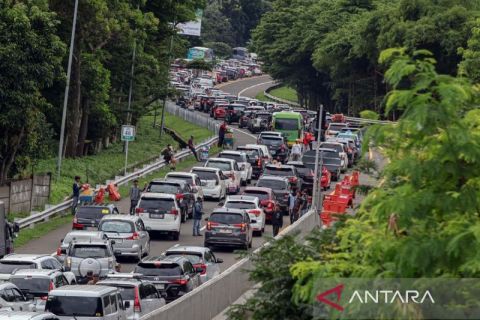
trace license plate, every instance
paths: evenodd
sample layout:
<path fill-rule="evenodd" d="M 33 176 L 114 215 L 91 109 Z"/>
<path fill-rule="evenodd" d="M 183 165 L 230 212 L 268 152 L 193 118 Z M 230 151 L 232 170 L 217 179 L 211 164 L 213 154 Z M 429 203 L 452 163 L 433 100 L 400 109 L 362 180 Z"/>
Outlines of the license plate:
<path fill-rule="evenodd" d="M 232 232 L 232 230 L 228 229 L 220 229 L 219 232 L 222 233 L 231 234 Z"/>
<path fill-rule="evenodd" d="M 115 241 L 116 244 L 121 243 L 123 243 L 123 239 L 114 239 L 110 238 Z"/>
<path fill-rule="evenodd" d="M 164 290 L 165 288 L 165 284 L 155 284 L 155 287 L 159 290 Z"/>
<path fill-rule="evenodd" d="M 150 216 L 150 218 L 155 219 L 164 219 L 164 214 L 155 213 L 151 213 Z"/>

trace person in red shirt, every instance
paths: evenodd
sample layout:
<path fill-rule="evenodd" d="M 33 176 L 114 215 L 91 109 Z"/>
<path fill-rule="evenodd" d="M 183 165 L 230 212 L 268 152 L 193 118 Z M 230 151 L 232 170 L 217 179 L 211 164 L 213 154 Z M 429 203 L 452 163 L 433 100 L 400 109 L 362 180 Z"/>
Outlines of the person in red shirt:
<path fill-rule="evenodd" d="M 305 132 L 303 140 L 304 148 L 305 151 L 309 150 L 310 142 L 310 134 L 311 136 L 310 132 Z"/>

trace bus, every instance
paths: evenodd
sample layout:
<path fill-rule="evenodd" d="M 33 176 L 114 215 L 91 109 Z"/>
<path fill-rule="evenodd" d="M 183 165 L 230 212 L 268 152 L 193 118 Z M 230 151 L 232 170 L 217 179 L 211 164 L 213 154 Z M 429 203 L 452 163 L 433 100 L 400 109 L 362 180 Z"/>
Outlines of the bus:
<path fill-rule="evenodd" d="M 187 59 L 191 59 L 193 60 L 198 59 L 202 59 L 208 61 L 212 61 L 214 58 L 214 52 L 212 49 L 204 47 L 193 47 L 188 50 Z"/>
<path fill-rule="evenodd" d="M 287 143 L 290 148 L 298 138 L 303 140 L 303 133 L 304 129 L 303 122 L 303 117 L 299 112 L 284 111 L 280 112 L 274 112 L 272 116 L 272 127 L 274 131 L 281 132 L 287 139 Z"/>
<path fill-rule="evenodd" d="M 237 48 L 233 48 L 233 53 L 232 58 L 238 60 L 245 60 L 249 58 L 249 53 L 247 48 L 241 47 L 235 47 Z"/>

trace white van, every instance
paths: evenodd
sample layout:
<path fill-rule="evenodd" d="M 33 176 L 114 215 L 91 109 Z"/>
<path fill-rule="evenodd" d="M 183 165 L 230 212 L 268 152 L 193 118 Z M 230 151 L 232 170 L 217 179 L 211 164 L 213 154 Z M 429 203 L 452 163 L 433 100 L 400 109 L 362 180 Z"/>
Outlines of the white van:
<path fill-rule="evenodd" d="M 117 288 L 97 285 L 74 285 L 72 286 L 66 286 L 50 291 L 46 303 L 45 311 L 53 313 L 61 320 L 69 320 L 73 318 L 79 320 L 126 320 L 125 306 L 121 296 Z"/>

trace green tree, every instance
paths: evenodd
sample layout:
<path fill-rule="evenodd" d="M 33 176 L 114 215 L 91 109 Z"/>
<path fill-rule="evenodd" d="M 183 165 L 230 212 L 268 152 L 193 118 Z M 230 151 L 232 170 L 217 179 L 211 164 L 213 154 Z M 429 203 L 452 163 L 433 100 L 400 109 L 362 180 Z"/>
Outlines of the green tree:
<path fill-rule="evenodd" d="M 65 52 L 65 46 L 56 34 L 58 23 L 54 14 L 48 8 L 47 1 L 3 1 L 0 5 L 0 66 L 0 132 L 0 185 L 4 184 L 8 178 L 24 169 L 26 159 L 39 156 L 42 152 L 34 148 L 36 144 L 48 139 L 49 130 L 42 130 L 48 127 L 46 123 L 44 113 L 51 107 L 42 95 L 41 90 L 52 85 L 55 78 L 60 75 L 62 58 Z M 16 163 L 17 157 L 24 163 Z"/>
<path fill-rule="evenodd" d="M 463 59 L 460 64 L 459 69 L 459 74 L 468 77 L 477 83 L 480 83 L 480 19 L 477 19 L 473 28 L 471 37 L 468 41 L 468 47 L 465 49 L 461 48 L 458 52 L 462 55 Z"/>

